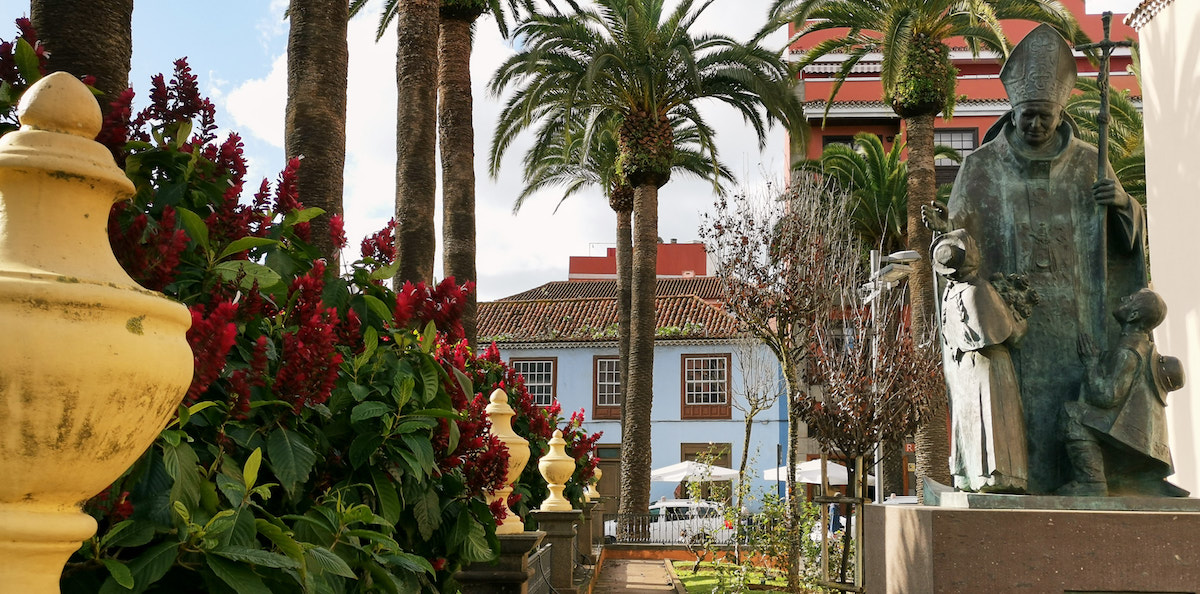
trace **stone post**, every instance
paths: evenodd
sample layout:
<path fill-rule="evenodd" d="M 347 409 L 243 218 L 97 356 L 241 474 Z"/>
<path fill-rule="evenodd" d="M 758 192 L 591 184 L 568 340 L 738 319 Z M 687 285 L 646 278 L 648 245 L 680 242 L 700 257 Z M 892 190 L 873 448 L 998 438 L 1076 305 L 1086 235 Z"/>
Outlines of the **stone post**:
<path fill-rule="evenodd" d="M 534 573 L 534 568 L 529 565 L 529 553 L 537 548 L 546 536 L 544 531 L 527 531 L 517 534 L 503 534 L 498 536 L 500 543 L 499 559 L 491 563 L 475 563 L 454 575 L 459 584 L 462 594 L 527 594 L 529 581 Z"/>
<path fill-rule="evenodd" d="M 551 546 L 551 585 L 559 594 L 577 594 L 574 582 L 574 572 L 577 557 L 576 544 L 577 523 L 581 520 L 581 511 L 572 509 L 567 511 L 552 511 L 536 510 L 531 512 L 540 529 L 546 533 L 546 540 Z"/>
<path fill-rule="evenodd" d="M 596 510 L 599 504 L 599 501 L 586 501 L 583 505 L 582 518 L 582 522 L 578 529 L 577 540 L 577 548 L 579 556 L 587 561 L 587 564 L 595 565 L 597 561 L 593 551 L 594 543 L 594 523 L 596 519 Z"/>
<path fill-rule="evenodd" d="M 132 197 L 134 188 L 105 147 L 93 141 L 101 126 L 101 110 L 89 90 L 73 77 L 60 71 L 43 78 L 26 92 L 18 110 L 22 127 L 0 139 L 0 356 L 0 546 L 0 591 L 27 594 L 58 594 L 61 570 L 71 554 L 96 531 L 97 522 L 80 510 L 80 505 L 112 482 L 145 451 L 174 414 L 192 377 L 192 352 L 185 339 L 191 316 L 183 305 L 138 286 L 116 262 L 105 229 L 112 204 Z"/>
<path fill-rule="evenodd" d="M 539 470 L 547 482 L 551 493 L 542 504 L 539 510 L 531 512 L 540 529 L 546 532 L 548 541 L 551 546 L 551 586 L 561 594 L 574 594 L 578 591 L 574 586 L 574 570 L 577 558 L 576 545 L 577 524 L 581 519 L 581 512 L 573 508 L 568 500 L 563 497 L 563 491 L 575 468 L 575 460 L 565 453 L 565 443 L 560 430 L 555 431 L 549 443 L 550 451 L 539 460 Z"/>

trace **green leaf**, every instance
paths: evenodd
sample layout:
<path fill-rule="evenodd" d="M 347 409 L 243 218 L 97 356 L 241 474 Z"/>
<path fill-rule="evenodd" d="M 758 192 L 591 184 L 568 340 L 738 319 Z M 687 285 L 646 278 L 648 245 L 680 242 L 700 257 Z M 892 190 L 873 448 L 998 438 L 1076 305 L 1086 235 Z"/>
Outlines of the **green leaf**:
<path fill-rule="evenodd" d="M 163 459 L 165 470 L 174 480 L 170 493 L 170 500 L 175 501 L 181 501 L 189 508 L 198 507 L 201 493 L 201 484 L 204 480 L 200 470 L 198 457 L 188 443 L 180 443 L 174 446 L 163 448 Z"/>
<path fill-rule="evenodd" d="M 306 559 L 311 567 L 315 567 L 322 571 L 348 578 L 357 579 L 357 577 L 345 561 L 329 550 L 322 547 L 315 547 L 306 551 Z"/>
<path fill-rule="evenodd" d="M 411 399 L 415 386 L 415 380 L 412 375 L 403 370 L 397 370 L 392 386 L 391 394 L 396 403 L 397 410 L 402 410 L 408 403 Z"/>
<path fill-rule="evenodd" d="M 465 539 L 462 547 L 460 550 L 465 561 L 470 562 L 479 562 L 490 561 L 496 557 L 497 552 L 492 550 L 488 543 L 485 530 L 478 522 L 472 519 Z M 463 517 L 467 517 L 465 513 Z"/>
<path fill-rule="evenodd" d="M 423 391 L 421 403 L 426 405 L 430 403 L 436 395 L 439 386 L 438 377 L 438 373 L 436 365 L 431 358 L 424 358 L 421 363 L 420 370 Z"/>
<path fill-rule="evenodd" d="M 349 451 L 349 456 L 352 466 L 356 468 L 361 466 L 369 460 L 371 456 L 382 444 L 384 440 L 383 436 L 377 434 L 367 433 L 362 433 L 357 436 L 351 444 Z"/>
<path fill-rule="evenodd" d="M 232 588 L 238 594 L 271 594 L 270 589 L 265 586 L 260 577 L 247 567 L 213 554 L 207 554 L 206 561 L 208 566 L 216 576 Z"/>
<path fill-rule="evenodd" d="M 463 393 L 468 399 L 472 398 L 475 393 L 473 383 L 469 377 L 456 367 L 452 367 L 454 376 L 459 386 Z"/>
<path fill-rule="evenodd" d="M 279 241 L 274 239 L 258 237 L 244 237 L 230 243 L 223 249 L 217 259 L 222 260 L 234 254 L 258 247 L 262 247 L 272 245 L 278 245 Z"/>
<path fill-rule="evenodd" d="M 383 557 L 388 561 L 393 564 L 415 573 L 425 573 L 432 575 L 436 572 L 427 559 L 413 554 L 401 552 Z"/>
<path fill-rule="evenodd" d="M 433 491 L 425 491 L 422 495 L 417 498 L 413 509 L 413 513 L 417 521 L 419 531 L 424 541 L 429 541 L 433 533 L 441 523 L 441 519 L 438 495 Z"/>
<path fill-rule="evenodd" d="M 107 546 L 122 547 L 140 547 L 150 542 L 153 538 L 155 531 L 152 523 L 139 520 L 126 520 L 114 526 L 104 534 L 100 542 L 101 550 Z"/>
<path fill-rule="evenodd" d="M 395 550 L 399 549 L 399 544 L 389 536 L 377 531 L 362 529 L 353 529 L 346 532 L 347 535 L 356 537 L 382 545 L 389 550 Z"/>
<path fill-rule="evenodd" d="M 372 280 L 386 280 L 394 277 L 399 269 L 400 261 L 396 261 L 391 264 L 376 269 L 370 272 L 369 277 Z"/>
<path fill-rule="evenodd" d="M 262 459 L 262 453 L 261 448 L 255 448 L 248 458 L 243 469 L 243 479 L 246 490 L 248 491 L 253 488 L 257 480 L 258 474 Z"/>
<path fill-rule="evenodd" d="M 371 295 L 363 295 L 364 302 L 366 303 L 368 308 L 382 320 L 391 322 L 394 313 L 379 299 Z"/>
<path fill-rule="evenodd" d="M 118 584 L 128 589 L 134 588 L 134 579 L 130 570 L 125 564 L 117 560 L 105 558 L 101 560 L 110 574 Z"/>
<path fill-rule="evenodd" d="M 391 407 L 384 403 L 375 401 L 361 402 L 353 408 L 351 415 L 351 422 L 355 423 L 369 419 L 377 418 L 391 411 Z"/>
<path fill-rule="evenodd" d="M 245 547 L 229 547 L 219 550 L 211 551 L 211 553 L 236 561 L 263 567 L 280 568 L 299 568 L 302 564 L 296 560 L 284 555 L 263 550 Z"/>
<path fill-rule="evenodd" d="M 213 271 L 224 280 L 230 282 L 234 282 L 243 271 L 244 273 L 240 286 L 247 289 L 251 288 L 256 281 L 260 289 L 264 289 L 275 286 L 281 279 L 280 275 L 273 269 L 258 263 L 238 260 L 222 262 L 213 267 Z"/>
<path fill-rule="evenodd" d="M 402 509 L 398 494 L 390 476 L 378 468 L 372 468 L 371 473 L 379 505 L 380 515 L 393 526 L 400 518 Z"/>
<path fill-rule="evenodd" d="M 292 495 L 299 485 L 310 473 L 316 461 L 316 455 L 303 436 L 283 428 L 278 428 L 272 432 L 268 439 L 267 448 L 268 462 L 285 491 Z"/>
<path fill-rule="evenodd" d="M 193 240 L 200 244 L 203 249 L 207 251 L 209 248 L 209 235 L 207 226 L 201 218 L 195 213 L 185 208 L 180 207 L 176 207 L 182 226 Z"/>
<path fill-rule="evenodd" d="M 437 333 L 437 328 L 432 320 L 425 325 L 421 342 L 421 351 L 426 354 L 431 352 L 436 343 Z"/>
<path fill-rule="evenodd" d="M 408 434 L 401 437 L 405 445 L 413 452 L 420 464 L 421 469 L 427 472 L 431 471 L 434 467 L 436 463 L 432 443 L 428 437 L 421 435 Z"/>
<path fill-rule="evenodd" d="M 370 387 L 362 384 L 350 383 L 352 384 L 348 384 L 348 389 L 352 396 L 356 402 L 361 402 L 369 396 L 370 392 Z"/>
<path fill-rule="evenodd" d="M 216 479 L 217 487 L 230 503 L 232 506 L 241 506 L 247 492 L 243 484 L 230 477 L 223 474 L 217 474 Z"/>
<path fill-rule="evenodd" d="M 135 586 L 138 591 L 143 591 L 155 582 L 162 578 L 173 565 L 178 555 L 179 542 L 164 542 L 150 548 L 127 564 L 134 579 Z"/>
<path fill-rule="evenodd" d="M 256 519 L 255 524 L 257 531 L 268 539 L 286 555 L 290 558 L 296 561 L 298 565 L 303 563 L 303 549 L 297 541 L 286 533 L 283 529 L 263 519 Z"/>
<path fill-rule="evenodd" d="M 285 226 L 293 226 L 297 224 L 307 222 L 326 212 L 323 209 L 315 207 L 299 210 L 294 210 L 285 216 L 282 224 Z"/>
<path fill-rule="evenodd" d="M 15 59 L 20 74 L 27 84 L 32 84 L 41 78 L 39 63 L 35 50 L 24 38 L 17 38 L 16 42 Z"/>

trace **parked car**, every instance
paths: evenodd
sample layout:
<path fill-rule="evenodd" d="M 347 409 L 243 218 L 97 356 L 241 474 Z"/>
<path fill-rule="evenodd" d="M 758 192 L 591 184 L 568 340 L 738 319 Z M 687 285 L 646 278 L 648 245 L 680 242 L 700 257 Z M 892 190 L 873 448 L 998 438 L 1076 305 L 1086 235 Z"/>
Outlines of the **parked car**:
<path fill-rule="evenodd" d="M 722 505 L 713 501 L 697 500 L 663 499 L 650 505 L 648 515 L 634 519 L 631 526 L 633 531 L 632 540 L 636 542 L 667 543 L 698 543 L 710 538 L 720 544 L 731 542 L 734 535 L 733 525 L 726 520 Z M 617 523 L 615 519 L 604 522 L 605 541 L 610 543 L 617 542 Z"/>

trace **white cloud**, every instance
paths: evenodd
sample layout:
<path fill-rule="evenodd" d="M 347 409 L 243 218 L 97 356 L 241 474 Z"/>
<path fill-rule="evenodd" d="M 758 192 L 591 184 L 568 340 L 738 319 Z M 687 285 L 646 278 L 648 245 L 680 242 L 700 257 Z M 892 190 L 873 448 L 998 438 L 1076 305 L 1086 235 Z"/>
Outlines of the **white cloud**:
<path fill-rule="evenodd" d="M 229 92 L 225 97 L 225 111 L 232 117 L 237 128 L 277 148 L 283 148 L 284 130 L 284 113 L 286 105 L 286 54 L 282 54 L 274 60 L 270 71 L 265 78 L 247 80 Z"/>

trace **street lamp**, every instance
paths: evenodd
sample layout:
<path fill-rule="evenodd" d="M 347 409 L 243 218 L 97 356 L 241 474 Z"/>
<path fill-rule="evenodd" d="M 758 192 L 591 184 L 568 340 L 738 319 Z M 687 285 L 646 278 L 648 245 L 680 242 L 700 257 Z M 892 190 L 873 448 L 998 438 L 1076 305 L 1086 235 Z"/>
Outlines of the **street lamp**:
<path fill-rule="evenodd" d="M 877 366 L 879 357 L 877 328 L 876 327 L 878 302 L 883 292 L 894 288 L 913 271 L 912 263 L 921 259 L 918 252 L 911 250 L 897 251 L 885 256 L 880 255 L 879 250 L 871 250 L 870 255 L 871 274 L 868 282 L 860 286 L 860 297 L 871 306 L 872 334 L 872 358 L 873 366 Z M 876 484 L 875 499 L 876 504 L 883 502 L 882 461 L 883 454 L 882 441 L 876 444 L 875 467 Z"/>

